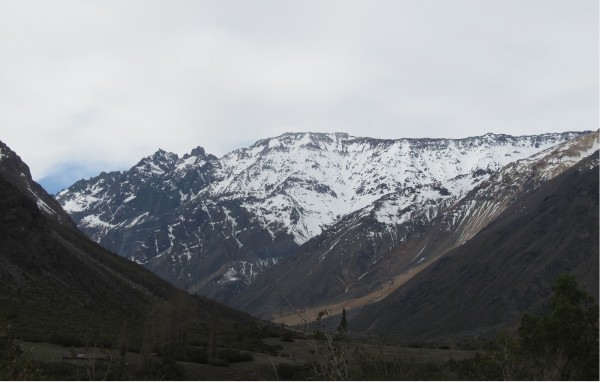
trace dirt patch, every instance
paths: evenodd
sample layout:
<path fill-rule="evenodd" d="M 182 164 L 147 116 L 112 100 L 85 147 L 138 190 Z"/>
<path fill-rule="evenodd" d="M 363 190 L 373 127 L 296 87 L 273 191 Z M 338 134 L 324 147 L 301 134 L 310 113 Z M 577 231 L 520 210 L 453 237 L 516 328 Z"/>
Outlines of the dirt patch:
<path fill-rule="evenodd" d="M 350 310 L 362 307 L 370 303 L 379 301 L 386 297 L 404 284 L 428 266 L 438 259 L 434 258 L 417 266 L 385 283 L 381 288 L 361 297 L 351 299 L 326 305 L 310 307 L 294 312 L 290 312 L 276 313 L 272 314 L 271 322 L 282 323 L 289 326 L 299 325 L 315 321 L 319 312 L 326 310 L 330 316 L 341 314 L 343 309 Z"/>

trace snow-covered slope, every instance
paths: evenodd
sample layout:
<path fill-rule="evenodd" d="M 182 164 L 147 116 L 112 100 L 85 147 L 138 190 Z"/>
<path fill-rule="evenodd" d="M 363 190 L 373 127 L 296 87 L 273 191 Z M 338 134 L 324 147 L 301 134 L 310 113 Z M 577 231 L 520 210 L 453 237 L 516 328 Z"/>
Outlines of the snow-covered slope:
<path fill-rule="evenodd" d="M 542 151 L 528 158 L 510 163 L 492 176 L 449 209 L 445 214 L 444 224 L 447 232 L 452 232 L 457 238 L 457 246 L 471 238 L 491 221 L 497 217 L 522 194 L 531 192 L 538 188 L 540 184 L 557 176 L 597 151 L 599 146 L 598 133 L 594 132 L 557 145 Z"/>
<path fill-rule="evenodd" d="M 516 137 L 492 134 L 462 139 L 410 139 L 388 140 L 354 137 L 345 134 L 287 133 L 232 152 L 219 159 L 198 148 L 181 158 L 172 153 L 158 151 L 125 172 L 103 173 L 93 179 L 80 181 L 57 195 L 59 202 L 71 215 L 80 228 L 109 249 L 145 265 L 165 278 L 190 290 L 199 291 L 225 300 L 245 288 L 261 271 L 293 253 L 300 246 L 329 228 L 354 216 L 368 216 L 378 224 L 372 236 L 379 247 L 386 231 L 393 240 L 384 246 L 392 247 L 404 239 L 396 228 L 418 215 L 428 222 L 436 217 L 440 209 L 450 205 L 489 178 L 491 174 L 511 162 L 529 157 L 558 143 L 577 137 L 582 133 L 566 133 Z"/>
<path fill-rule="evenodd" d="M 344 215 L 366 207 L 385 195 L 406 189 L 435 184 L 452 195 L 460 195 L 469 190 L 493 171 L 512 161 L 527 157 L 574 135 L 547 135 L 515 138 L 509 136 L 492 134 L 459 140 L 437 139 L 420 139 L 380 140 L 354 137 L 344 134 L 295 133 L 260 141 L 250 147 L 234 151 L 221 159 L 222 166 L 216 177 L 220 180 L 212 184 L 207 192 L 213 196 L 245 199 L 244 207 L 264 219 L 265 223 L 272 231 L 285 230 L 291 233 L 298 244 L 304 243 Z M 383 221 L 394 220 L 385 211 L 378 217 Z"/>
<path fill-rule="evenodd" d="M 398 277 L 403 282 L 417 274 L 422 266 L 435 261 L 445 253 L 465 243 L 510 207 L 523 196 L 534 191 L 547 181 L 559 175 L 596 152 L 596 157 L 592 164 L 597 166 L 598 133 L 594 132 L 556 145 L 535 154 L 528 158 L 511 162 L 460 196 L 460 188 L 446 183 L 447 189 L 428 185 L 415 189 L 406 189 L 399 193 L 388 194 L 366 207 L 346 216 L 306 243 L 298 253 L 269 270 L 246 291 L 231 302 L 234 306 L 271 319 L 289 314 L 291 309 L 317 312 L 325 307 L 332 314 L 345 305 L 352 306 L 356 301 L 367 302 L 363 297 L 373 295 L 371 299 L 380 298 L 399 285 Z"/>

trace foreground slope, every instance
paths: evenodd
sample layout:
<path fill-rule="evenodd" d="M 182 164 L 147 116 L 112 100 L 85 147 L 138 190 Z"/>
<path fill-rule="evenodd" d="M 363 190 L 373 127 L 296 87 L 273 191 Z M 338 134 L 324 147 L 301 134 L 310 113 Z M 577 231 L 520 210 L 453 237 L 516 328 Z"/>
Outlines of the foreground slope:
<path fill-rule="evenodd" d="M 550 286 L 558 275 L 565 273 L 574 274 L 589 293 L 598 299 L 598 194 L 598 151 L 555 178 L 545 182 L 536 190 L 522 196 L 492 222 L 469 241 L 452 251 L 381 301 L 369 305 L 351 314 L 350 322 L 352 329 L 408 339 L 423 339 L 478 335 L 516 323 L 522 313 L 545 309 L 543 304 L 551 294 Z"/>
<path fill-rule="evenodd" d="M 346 134 L 292 133 L 259 141 L 249 147 L 236 150 L 220 158 L 207 154 L 200 147 L 180 158 L 176 154 L 159 151 L 125 172 L 103 173 L 93 179 L 80 181 L 57 195 L 57 199 L 81 229 L 102 245 L 149 268 L 164 278 L 189 291 L 198 291 L 228 302 L 251 285 L 258 275 L 292 254 L 303 244 L 328 230 L 333 224 L 338 226 L 356 217 L 370 216 L 373 223 L 362 258 L 365 265 L 376 262 L 392 248 L 406 239 L 401 225 L 417 214 L 424 225 L 433 219 L 441 208 L 454 202 L 509 162 L 528 157 L 544 149 L 582 134 L 566 133 L 516 137 L 492 134 L 456 140 L 446 139 L 414 139 L 382 140 L 350 136 Z M 346 251 L 342 241 L 337 246 L 332 235 L 331 253 L 341 257 Z"/>
<path fill-rule="evenodd" d="M 598 149 L 598 133 L 589 133 L 558 144 L 527 158 L 510 163 L 492 174 L 460 198 L 434 198 L 436 190 L 425 187 L 411 193 L 388 195 L 377 201 L 372 209 L 363 209 L 347 216 L 308 242 L 295 254 L 258 277 L 248 290 L 231 301 L 233 305 L 257 315 L 291 324 L 302 320 L 298 313 L 309 319 L 314 319 L 316 313 L 324 309 L 333 314 L 341 312 L 342 308 L 360 307 L 371 301 L 380 299 L 400 286 L 450 250 L 465 243 L 523 196 L 539 188 L 544 182 L 557 176 Z M 395 225 L 385 226 L 377 217 L 383 210 L 394 217 Z"/>

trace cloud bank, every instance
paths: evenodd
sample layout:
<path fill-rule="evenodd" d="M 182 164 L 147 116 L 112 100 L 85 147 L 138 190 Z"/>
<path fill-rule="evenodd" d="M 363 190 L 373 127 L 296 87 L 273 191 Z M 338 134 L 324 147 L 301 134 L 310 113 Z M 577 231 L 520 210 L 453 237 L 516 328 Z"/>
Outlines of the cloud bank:
<path fill-rule="evenodd" d="M 60 187 L 103 170 L 125 169 L 159 148 L 183 154 L 199 144 L 217 156 L 260 139 L 290 131 L 347 132 L 354 135 L 384 138 L 419 137 L 462 137 L 492 132 L 518 135 L 598 128 L 598 1 L 521 0 L 277 1 L 134 1 L 7 1 L 0 2 L 0 137 L 30 165 L 34 177 Z"/>

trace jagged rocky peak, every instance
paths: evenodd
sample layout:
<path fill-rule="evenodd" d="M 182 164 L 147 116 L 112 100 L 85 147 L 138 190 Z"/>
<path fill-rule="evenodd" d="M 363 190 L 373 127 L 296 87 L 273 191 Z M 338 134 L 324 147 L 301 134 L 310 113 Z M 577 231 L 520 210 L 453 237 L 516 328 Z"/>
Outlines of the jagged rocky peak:
<path fill-rule="evenodd" d="M 155 153 L 150 156 L 151 159 L 155 161 L 166 162 L 172 162 L 177 160 L 178 158 L 177 154 L 170 152 L 168 152 L 160 148 L 155 152 Z"/>
<path fill-rule="evenodd" d="M 110 184 L 119 181 L 123 172 L 121 171 L 112 171 L 108 172 L 102 171 L 98 176 L 92 177 L 88 179 L 81 179 L 75 182 L 74 184 L 67 188 L 62 190 L 56 194 L 56 198 L 60 199 L 61 196 L 70 195 L 73 193 L 79 193 L 88 191 L 89 192 L 92 186 L 106 184 Z"/>
<path fill-rule="evenodd" d="M 160 176 L 171 170 L 175 165 L 179 159 L 176 153 L 167 152 L 162 149 L 159 149 L 153 154 L 142 159 L 133 169 L 135 169 L 140 173 L 146 176 Z"/>
<path fill-rule="evenodd" d="M 193 157 L 205 158 L 207 157 L 204 147 L 198 146 L 196 148 L 192 149 L 190 153 L 186 153 L 182 158 L 184 160 L 188 158 Z M 215 156 L 209 155 L 208 156 L 209 157 L 213 157 Z"/>

